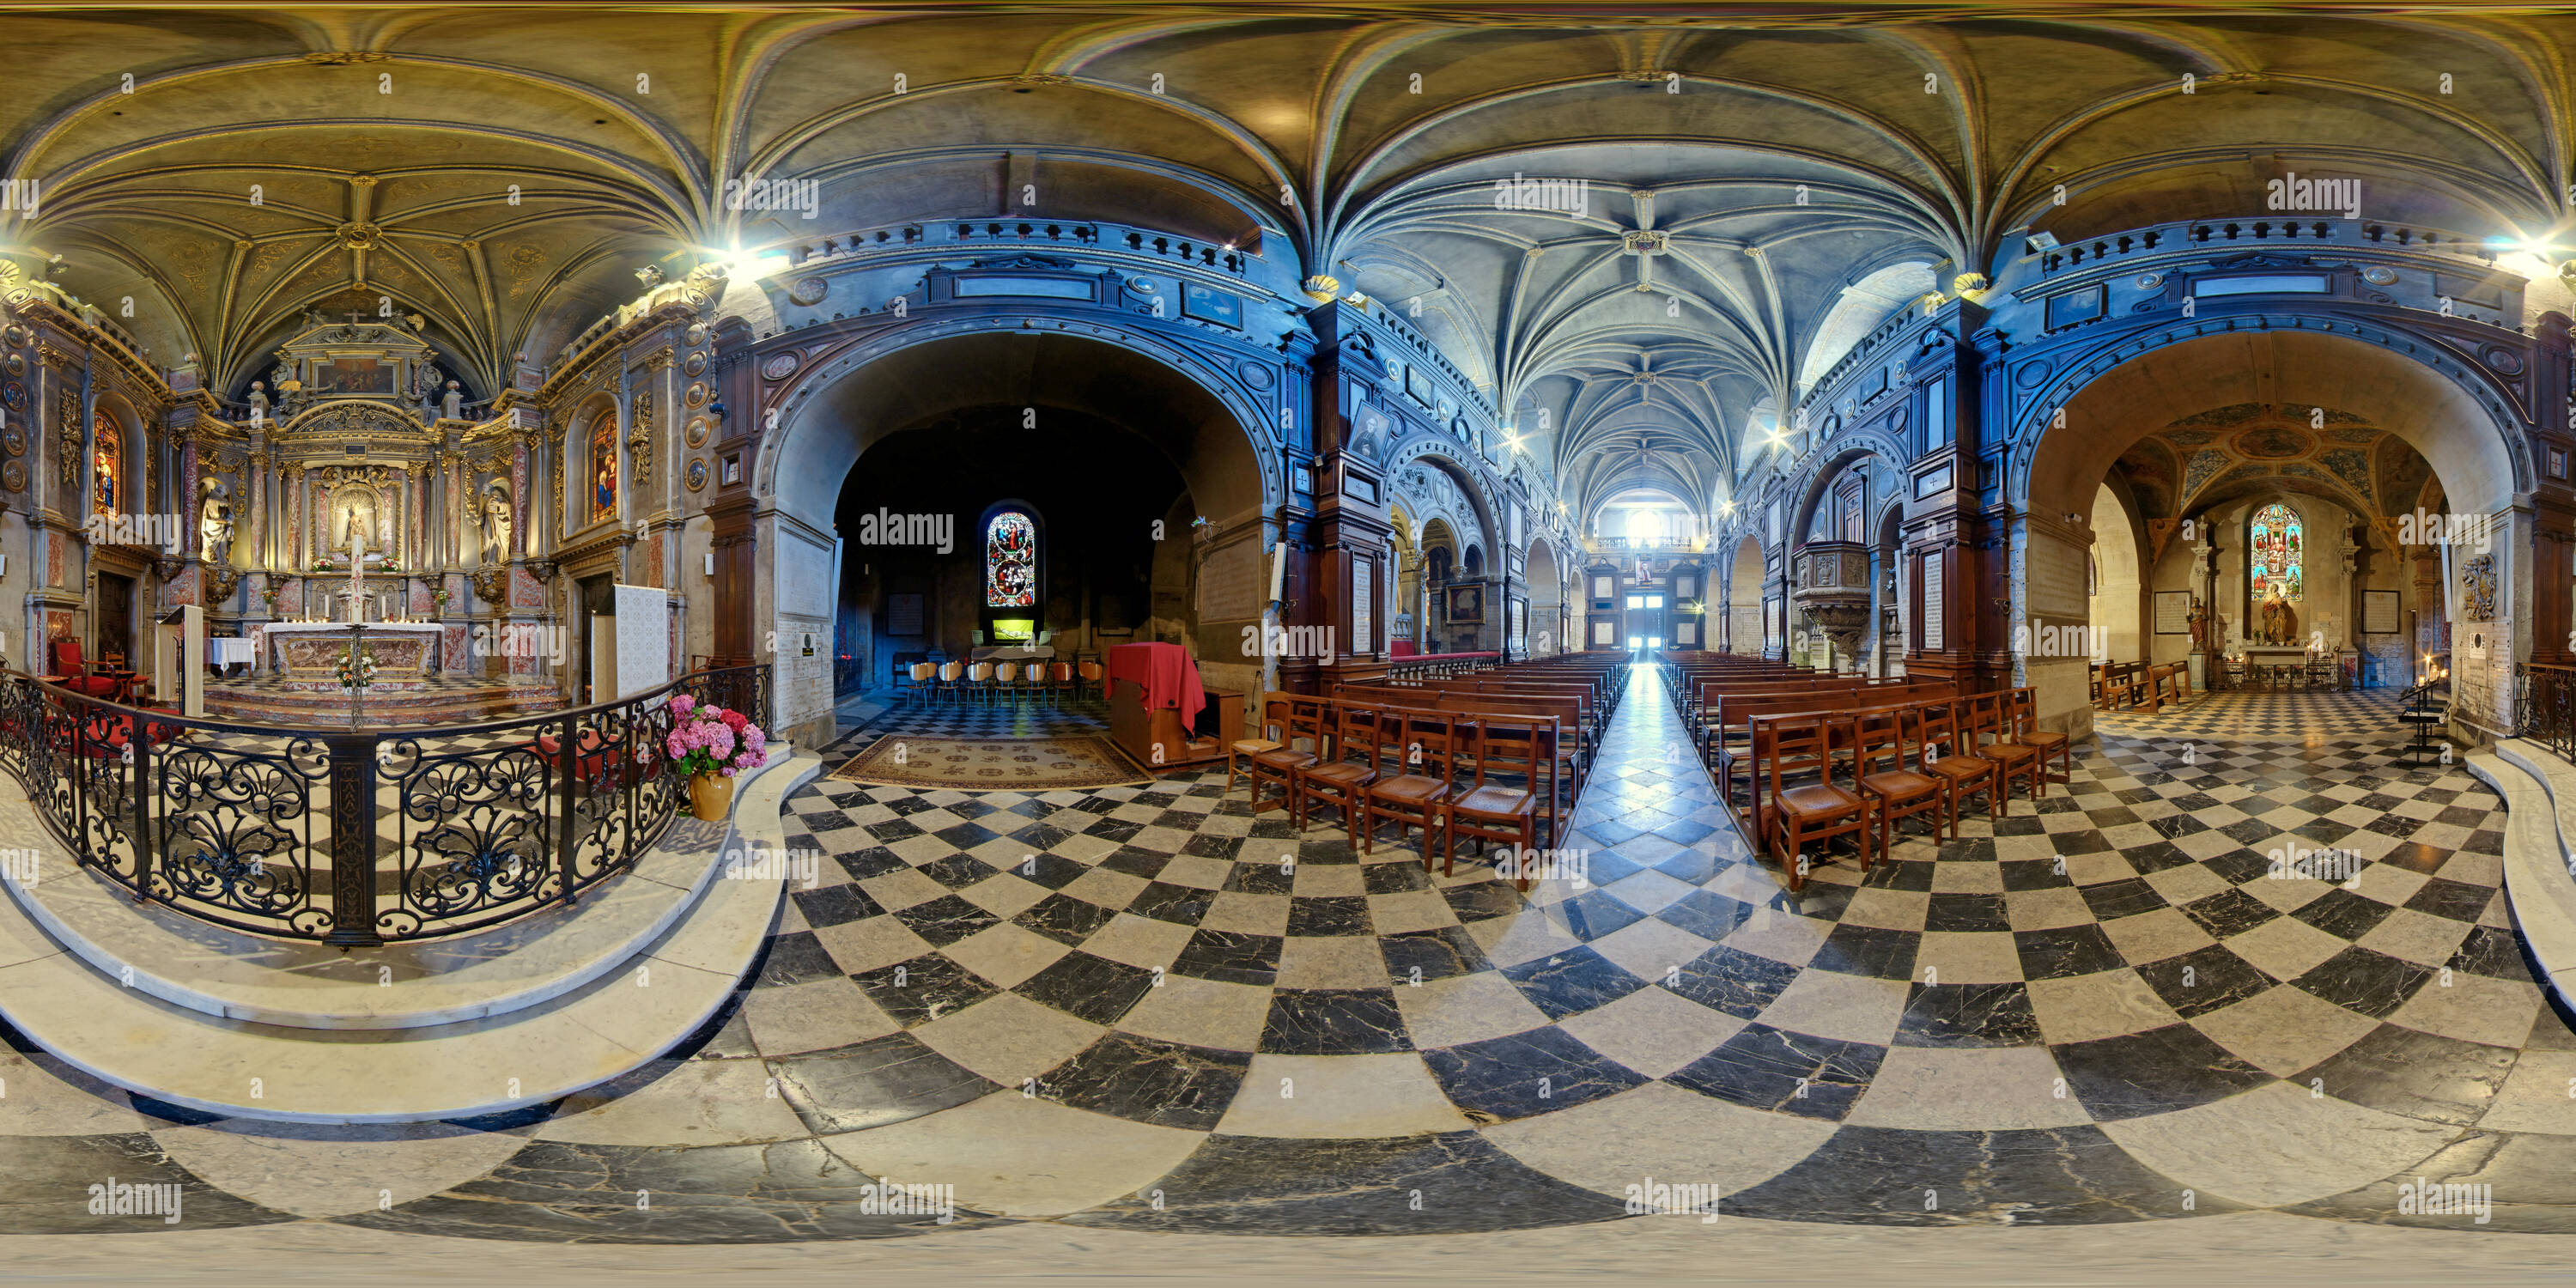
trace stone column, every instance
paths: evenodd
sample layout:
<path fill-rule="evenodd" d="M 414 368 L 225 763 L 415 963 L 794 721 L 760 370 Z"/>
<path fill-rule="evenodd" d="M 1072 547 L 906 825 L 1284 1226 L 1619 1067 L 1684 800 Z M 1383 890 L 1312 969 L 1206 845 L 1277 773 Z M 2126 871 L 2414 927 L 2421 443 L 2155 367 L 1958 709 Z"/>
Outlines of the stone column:
<path fill-rule="evenodd" d="M 530 475 L 530 441 L 533 436 L 523 430 L 510 436 L 510 468 L 513 515 L 510 553 L 513 560 L 525 558 L 529 550 L 527 531 L 529 525 L 522 520 L 527 509 L 524 500 L 529 494 L 528 483 Z M 623 500 L 623 488 L 619 492 Z"/>

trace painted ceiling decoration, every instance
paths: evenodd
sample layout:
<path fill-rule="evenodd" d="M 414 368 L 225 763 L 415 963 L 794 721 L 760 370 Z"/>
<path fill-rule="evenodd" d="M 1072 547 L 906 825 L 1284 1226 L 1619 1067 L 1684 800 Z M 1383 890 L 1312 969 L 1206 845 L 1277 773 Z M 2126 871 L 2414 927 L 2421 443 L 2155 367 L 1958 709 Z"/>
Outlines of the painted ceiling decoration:
<path fill-rule="evenodd" d="M 1779 456 L 1743 434 L 1755 406 L 1794 409 L 1822 365 L 1912 292 L 1971 293 L 2026 242 L 2255 211 L 2282 170 L 2358 181 L 2369 216 L 2482 235 L 2545 234 L 2565 222 L 2576 80 L 2563 74 L 2571 20 L 2540 14 L 2357 11 L 2295 25 L 2151 6 L 2054 20 L 1781 6 L 1723 14 L 1595 16 L 1582 9 L 1389 4 L 1360 9 L 1257 4 L 1059 11 L 1007 6 L 620 10 L 200 11 L 184 22 L 137 23 L 106 12 L 13 10 L 11 92 L 0 103 L 0 178 L 36 181 L 42 203 L 0 211 L 0 253 L 94 304 L 163 366 L 196 365 L 208 387 L 238 398 L 306 313 L 405 318 L 477 400 L 637 295 L 638 274 L 914 220 L 1008 214 L 1120 220 L 1295 262 L 1298 277 L 1395 306 L 1502 409 L 1513 440 L 1581 514 L 1629 486 L 1659 486 L 1710 509 Z M 2184 445 L 2222 452 L 2225 479 L 2253 466 L 2345 487 L 2355 462 L 2282 439 Z M 56 48 L 130 50 L 124 65 L 38 55 Z"/>
<path fill-rule="evenodd" d="M 2177 421 L 2139 441 L 2120 457 L 2112 474 L 2127 482 L 2153 537 L 2158 557 L 2180 519 L 2200 516 L 2246 498 L 2289 492 L 2326 498 L 2395 537 L 2397 517 L 2421 506 L 2440 509 L 2439 487 L 2425 458 L 2403 439 L 2338 409 L 2246 403 L 2212 409 Z"/>

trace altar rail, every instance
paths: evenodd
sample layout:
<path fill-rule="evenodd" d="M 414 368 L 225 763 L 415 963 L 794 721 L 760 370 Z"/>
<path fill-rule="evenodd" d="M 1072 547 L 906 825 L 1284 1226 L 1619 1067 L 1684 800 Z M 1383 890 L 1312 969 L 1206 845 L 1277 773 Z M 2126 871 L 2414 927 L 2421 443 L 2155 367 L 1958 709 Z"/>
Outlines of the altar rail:
<path fill-rule="evenodd" d="M 2517 665 L 2514 701 L 2514 731 L 2520 737 L 2544 743 L 2560 757 L 2576 762 L 2576 667 L 2524 663 Z"/>
<path fill-rule="evenodd" d="M 87 868 L 145 901 L 240 931 L 355 948 L 469 932 L 576 899 L 646 854 L 687 801 L 688 784 L 664 754 L 673 693 L 738 710 L 768 728 L 771 690 L 765 665 L 697 672 L 640 695 L 580 709 L 466 725 L 379 729 L 295 728 L 190 718 L 93 699 L 16 671 L 0 671 L 0 768 L 16 778 L 50 831 Z"/>

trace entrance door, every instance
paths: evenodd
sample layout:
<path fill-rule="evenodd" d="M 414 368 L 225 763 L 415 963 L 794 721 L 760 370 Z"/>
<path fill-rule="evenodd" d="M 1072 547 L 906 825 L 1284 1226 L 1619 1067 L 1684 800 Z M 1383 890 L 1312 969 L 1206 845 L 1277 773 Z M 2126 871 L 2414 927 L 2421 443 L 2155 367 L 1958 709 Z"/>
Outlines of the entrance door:
<path fill-rule="evenodd" d="M 594 615 L 612 615 L 615 605 L 613 576 L 603 573 L 576 581 L 576 597 L 579 604 L 574 625 L 580 647 L 566 661 L 575 677 L 574 692 L 577 706 L 586 706 L 592 704 L 590 677 L 593 652 L 592 621 Z"/>
<path fill-rule="evenodd" d="M 134 651 L 132 612 L 135 586 L 133 579 L 121 574 L 101 572 L 97 579 L 96 639 L 87 656 L 103 665 L 112 657 L 123 657 L 127 667 L 137 669 Z"/>

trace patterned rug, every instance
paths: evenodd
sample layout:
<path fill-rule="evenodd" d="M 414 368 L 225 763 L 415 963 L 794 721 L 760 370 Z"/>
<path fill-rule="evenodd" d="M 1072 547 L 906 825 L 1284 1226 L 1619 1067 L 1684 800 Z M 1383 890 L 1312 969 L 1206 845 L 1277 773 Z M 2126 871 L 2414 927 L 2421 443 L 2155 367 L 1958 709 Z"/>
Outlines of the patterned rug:
<path fill-rule="evenodd" d="M 936 790 L 1045 792 L 1150 784 L 1153 778 L 1106 737 L 1097 735 L 1068 735 L 1033 738 L 952 738 L 888 734 L 832 771 L 830 778 L 870 785 Z"/>

